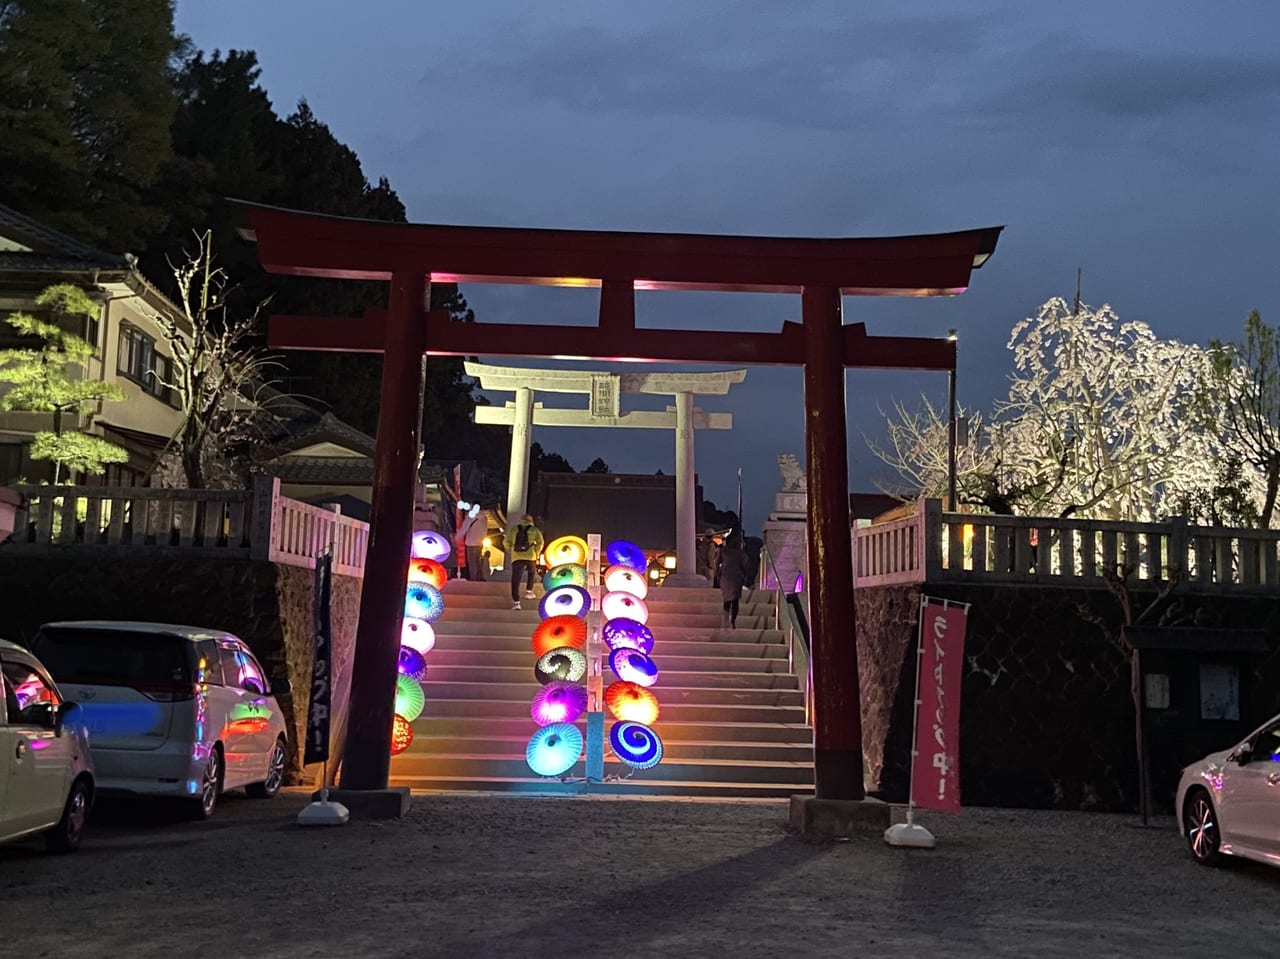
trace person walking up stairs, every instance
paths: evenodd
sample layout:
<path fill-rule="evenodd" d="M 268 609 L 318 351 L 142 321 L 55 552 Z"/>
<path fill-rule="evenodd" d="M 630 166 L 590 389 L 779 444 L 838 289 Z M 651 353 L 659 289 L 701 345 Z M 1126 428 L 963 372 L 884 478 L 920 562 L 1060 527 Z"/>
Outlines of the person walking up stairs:
<path fill-rule="evenodd" d="M 511 587 L 512 609 L 521 609 L 520 596 L 520 582 L 523 576 L 526 580 L 524 599 L 534 599 L 533 586 L 537 560 L 543 548 L 543 535 L 535 524 L 534 517 L 530 514 L 525 514 L 522 521 L 507 531 L 505 539 L 509 546 L 511 558 Z"/>

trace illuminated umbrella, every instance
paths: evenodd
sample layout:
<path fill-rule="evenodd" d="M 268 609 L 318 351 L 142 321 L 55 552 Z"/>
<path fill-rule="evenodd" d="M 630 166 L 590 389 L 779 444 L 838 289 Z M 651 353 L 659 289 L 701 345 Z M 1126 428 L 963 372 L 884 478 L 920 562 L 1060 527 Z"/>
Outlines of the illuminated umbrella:
<path fill-rule="evenodd" d="M 588 557 L 588 549 L 586 541 L 577 536 L 562 536 L 550 542 L 544 551 L 548 567 L 552 567 L 568 564 L 586 565 Z"/>
<path fill-rule="evenodd" d="M 394 718 L 391 745 L 391 754 L 396 755 L 406 750 L 413 740 L 413 731 L 410 722 L 402 715 L 397 714 Z"/>
<path fill-rule="evenodd" d="M 426 530 L 415 532 L 412 537 L 411 556 L 415 558 L 424 558 L 442 562 L 450 556 L 452 550 L 447 537 L 435 531 Z"/>
<path fill-rule="evenodd" d="M 433 559 L 416 558 L 410 560 L 407 581 L 411 583 L 418 582 L 425 582 L 442 591 L 448 578 L 447 570 L 441 563 Z"/>
<path fill-rule="evenodd" d="M 582 752 L 583 738 L 581 731 L 575 726 L 568 722 L 553 724 L 539 728 L 531 738 L 526 751 L 526 761 L 533 772 L 540 776 L 558 776 L 568 771 L 578 760 Z"/>
<path fill-rule="evenodd" d="M 537 661 L 535 668 L 535 676 L 540 683 L 545 684 L 558 680 L 579 681 L 585 676 L 587 667 L 586 658 L 580 650 L 572 647 L 560 647 L 544 653 Z"/>
<path fill-rule="evenodd" d="M 404 612 L 405 616 L 432 622 L 440 618 L 444 611 L 444 598 L 442 593 L 439 589 L 424 582 L 417 582 L 407 585 L 405 607 Z"/>
<path fill-rule="evenodd" d="M 425 694 L 422 686 L 407 675 L 399 674 L 397 678 L 394 709 L 396 714 L 403 716 L 411 722 L 417 719 L 421 714 L 425 705 Z"/>
<path fill-rule="evenodd" d="M 540 657 L 550 650 L 566 646 L 580 648 L 586 643 L 587 629 L 585 620 L 573 615 L 557 615 L 544 620 L 534 630 L 531 641 L 534 654 Z"/>
<path fill-rule="evenodd" d="M 558 615 L 573 615 L 585 618 L 591 606 L 590 595 L 585 588 L 575 586 L 563 586 L 546 593 L 541 600 L 539 607 L 540 614 L 544 620 Z"/>
<path fill-rule="evenodd" d="M 430 652 L 436 641 L 433 627 L 426 620 L 412 617 L 405 617 L 402 623 L 401 644 L 416 650 L 423 654 Z"/>
<path fill-rule="evenodd" d="M 573 723 L 585 710 L 587 702 L 587 689 L 579 683 L 560 680 L 555 680 L 545 685 L 534 695 L 531 705 L 531 716 L 541 727 L 556 723 Z"/>
<path fill-rule="evenodd" d="M 642 600 L 646 597 L 648 588 L 644 575 L 626 566 L 618 566 L 610 568 L 604 578 L 604 584 L 607 591 L 628 593 Z"/>
<path fill-rule="evenodd" d="M 399 652 L 398 669 L 399 674 L 415 681 L 420 681 L 424 678 L 427 671 L 427 663 L 424 654 L 413 647 L 402 645 Z"/>
<path fill-rule="evenodd" d="M 610 542 L 606 549 L 606 556 L 608 563 L 612 566 L 624 566 L 643 573 L 647 568 L 647 559 L 642 549 L 632 542 L 620 540 Z"/>
<path fill-rule="evenodd" d="M 570 585 L 582 587 L 587 587 L 587 571 L 584 566 L 572 563 L 567 563 L 549 569 L 543 578 L 543 585 L 546 590 L 550 591 L 562 586 Z"/>
<path fill-rule="evenodd" d="M 630 721 L 621 721 L 613 724 L 609 734 L 610 746 L 616 757 L 626 764 L 638 769 L 647 769 L 657 764 L 663 756 L 663 744 L 656 732 L 647 725 Z"/>
<path fill-rule="evenodd" d="M 659 705 L 656 696 L 649 690 L 631 682 L 618 681 L 608 685 L 604 695 L 606 707 L 617 720 L 637 722 L 650 726 L 659 718 Z"/>
<path fill-rule="evenodd" d="M 652 659 L 646 654 L 637 649 L 623 647 L 619 647 L 611 652 L 609 658 L 610 668 L 619 679 L 647 688 L 656 684 L 659 671 Z"/>
<path fill-rule="evenodd" d="M 601 610 L 606 620 L 623 618 L 644 624 L 647 620 L 648 614 L 647 605 L 633 594 L 619 591 L 606 594 L 601 601 Z"/>
<path fill-rule="evenodd" d="M 653 633 L 642 623 L 624 618 L 615 618 L 605 623 L 602 629 L 602 637 L 611 650 L 623 647 L 636 649 L 646 654 L 651 653 L 654 643 Z"/>

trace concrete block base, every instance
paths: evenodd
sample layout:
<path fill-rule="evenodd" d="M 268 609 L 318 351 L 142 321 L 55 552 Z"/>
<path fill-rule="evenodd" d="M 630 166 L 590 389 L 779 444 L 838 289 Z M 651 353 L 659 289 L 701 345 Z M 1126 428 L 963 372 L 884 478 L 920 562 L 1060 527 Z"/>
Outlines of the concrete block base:
<path fill-rule="evenodd" d="M 882 801 L 868 798 L 861 801 L 822 799 L 816 797 L 795 795 L 790 798 L 790 824 L 793 829 L 810 836 L 830 838 L 849 838 L 857 836 L 881 837 L 890 824 L 890 806 Z"/>
<path fill-rule="evenodd" d="M 407 813 L 410 806 L 410 791 L 408 787 L 365 790 L 338 788 L 328 789 L 329 802 L 343 804 L 349 811 L 352 820 L 380 820 L 401 818 Z M 320 790 L 312 796 L 317 801 L 321 800 Z"/>

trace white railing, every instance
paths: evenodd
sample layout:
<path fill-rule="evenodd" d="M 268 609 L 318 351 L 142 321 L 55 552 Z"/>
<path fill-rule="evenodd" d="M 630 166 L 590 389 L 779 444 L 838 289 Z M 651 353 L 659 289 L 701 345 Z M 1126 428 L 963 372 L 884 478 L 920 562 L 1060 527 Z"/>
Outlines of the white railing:
<path fill-rule="evenodd" d="M 855 579 L 858 586 L 878 586 L 922 582 L 924 570 L 924 530 L 921 516 L 916 515 L 866 527 L 853 526 L 852 532 Z"/>
<path fill-rule="evenodd" d="M 1218 591 L 1280 591 L 1280 531 L 1191 526 L 1182 517 L 1163 523 L 1136 523 L 980 514 L 942 513 L 940 500 L 921 500 L 914 516 L 852 530 L 856 586 L 870 586 L 928 582 L 1029 582 L 1096 586 L 1119 567 L 1125 567 L 1135 583 L 1161 584 L 1177 578 L 1180 587 Z"/>
<path fill-rule="evenodd" d="M 335 574 L 362 577 L 368 538 L 368 524 L 279 495 L 279 479 L 258 476 L 252 490 L 195 490 L 128 487 L 20 485 L 14 488 L 23 499 L 15 514 L 14 530 L 5 548 L 47 551 L 74 549 L 133 554 L 166 552 L 233 559 L 250 559 L 311 568 L 332 542 Z"/>

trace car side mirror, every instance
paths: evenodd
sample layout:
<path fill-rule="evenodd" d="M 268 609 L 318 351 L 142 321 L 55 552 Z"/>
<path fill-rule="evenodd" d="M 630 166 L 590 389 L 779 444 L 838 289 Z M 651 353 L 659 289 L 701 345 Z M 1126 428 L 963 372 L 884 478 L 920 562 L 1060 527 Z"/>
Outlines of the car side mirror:
<path fill-rule="evenodd" d="M 1237 749 L 1234 755 L 1235 762 L 1240 765 L 1246 765 L 1252 760 L 1252 745 L 1247 742 L 1241 744 Z"/>
<path fill-rule="evenodd" d="M 274 696 L 289 695 L 292 691 L 292 685 L 289 679 L 282 677 L 281 678 L 273 679 L 270 684 L 270 694 Z"/>

